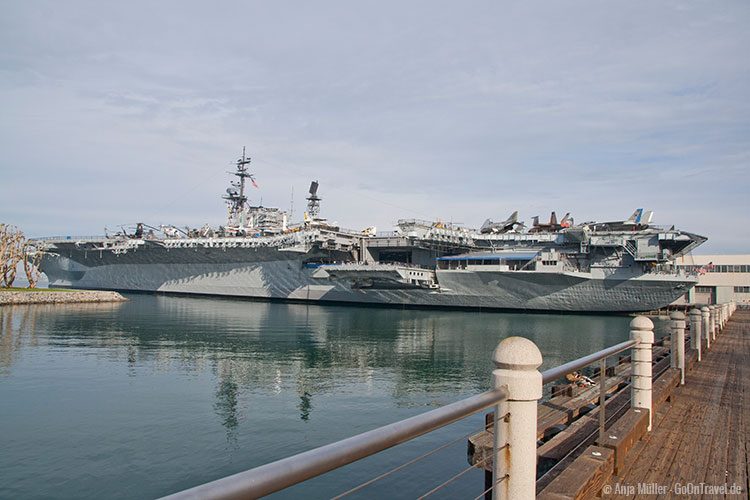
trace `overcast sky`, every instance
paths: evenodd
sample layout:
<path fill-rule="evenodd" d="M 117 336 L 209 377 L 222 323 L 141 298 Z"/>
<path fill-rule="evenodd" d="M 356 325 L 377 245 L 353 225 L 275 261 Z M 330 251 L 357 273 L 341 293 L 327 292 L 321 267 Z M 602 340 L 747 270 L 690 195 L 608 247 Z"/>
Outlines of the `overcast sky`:
<path fill-rule="evenodd" d="M 45 2 L 0 0 L 0 222 L 17 224 L 30 235 L 103 234 L 103 227 L 136 222 L 200 225 L 223 223 L 226 212 L 222 199 L 233 163 L 246 145 L 261 189 L 250 191 L 253 201 L 289 209 L 293 188 L 295 216 L 300 217 L 310 180 L 319 179 L 324 215 L 346 227 L 390 229 L 398 218 L 442 219 L 479 227 L 485 218 L 502 219 L 517 209 L 523 219 L 571 211 L 577 221 L 625 219 L 637 206 L 655 210 L 655 223 L 673 225 L 711 238 L 699 253 L 750 253 L 750 3 L 744 1 L 426 2 L 220 2 Z"/>

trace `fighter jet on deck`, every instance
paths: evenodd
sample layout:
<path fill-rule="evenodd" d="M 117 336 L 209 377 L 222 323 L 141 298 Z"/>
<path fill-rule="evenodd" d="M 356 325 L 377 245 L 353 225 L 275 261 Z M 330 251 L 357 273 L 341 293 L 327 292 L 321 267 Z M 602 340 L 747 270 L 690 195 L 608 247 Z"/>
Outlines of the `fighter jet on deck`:
<path fill-rule="evenodd" d="M 509 218 L 502 222 L 494 222 L 488 218 L 479 229 L 482 234 L 494 234 L 511 232 L 517 228 L 525 227 L 523 223 L 518 221 L 518 211 L 514 211 Z"/>
<path fill-rule="evenodd" d="M 544 224 L 539 223 L 539 216 L 534 216 L 532 227 L 529 231 L 530 233 L 537 232 L 553 232 L 565 228 L 570 228 L 573 224 L 573 219 L 570 215 L 570 212 L 566 213 L 562 220 L 558 223 L 556 212 L 552 211 L 549 222 L 550 223 Z"/>
<path fill-rule="evenodd" d="M 628 229 L 637 230 L 647 228 L 650 224 L 653 218 L 653 211 L 649 210 L 644 212 L 644 208 L 637 208 L 629 218 L 625 220 L 594 223 L 595 228 L 613 230 L 619 230 Z"/>

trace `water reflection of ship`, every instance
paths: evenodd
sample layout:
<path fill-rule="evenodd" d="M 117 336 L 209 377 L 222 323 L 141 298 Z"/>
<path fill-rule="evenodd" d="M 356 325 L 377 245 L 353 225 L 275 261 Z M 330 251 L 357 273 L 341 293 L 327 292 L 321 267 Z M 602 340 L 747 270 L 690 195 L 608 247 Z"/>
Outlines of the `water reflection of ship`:
<path fill-rule="evenodd" d="M 63 315 L 70 315 L 75 316 L 89 312 L 97 312 L 117 310 L 123 303 L 73 303 L 71 304 L 44 304 L 4 306 L 0 307 L 0 376 L 5 372 L 10 373 L 17 357 L 23 349 L 36 346 L 41 342 L 37 332 L 46 328 L 45 322 L 54 316 Z M 123 332 L 113 332 L 115 336 Z"/>
<path fill-rule="evenodd" d="M 220 419 L 227 432 L 227 441 L 235 445 L 237 441 L 237 429 L 239 425 L 240 418 L 239 405 L 239 386 L 234 379 L 231 368 L 232 364 L 222 364 L 217 371 L 218 379 L 218 386 L 216 392 L 216 401 L 214 404 L 214 410 Z"/>
<path fill-rule="evenodd" d="M 397 405 L 436 405 L 448 401 L 433 401 L 431 394 L 441 392 L 454 397 L 487 389 L 491 352 L 502 337 L 514 334 L 530 337 L 542 347 L 547 363 L 557 364 L 627 338 L 627 318 L 490 314 L 310 306 L 289 304 L 250 303 L 241 301 L 193 298 L 134 296 L 131 301 L 108 313 L 85 308 L 73 315 L 34 306 L 11 313 L 2 310 L 3 335 L 0 344 L 0 360 L 4 370 L 12 370 L 12 359 L 27 346 L 42 321 L 44 331 L 67 332 L 65 336 L 33 341 L 100 349 L 109 360 L 122 360 L 137 377 L 137 367 L 147 365 L 151 371 L 210 372 L 215 376 L 213 409 L 231 442 L 252 411 L 249 405 L 255 395 L 296 395 L 295 410 L 303 421 L 314 420 L 317 397 L 343 390 L 368 395 L 388 387 Z M 87 320 L 93 321 L 97 328 L 81 330 L 80 325 Z"/>

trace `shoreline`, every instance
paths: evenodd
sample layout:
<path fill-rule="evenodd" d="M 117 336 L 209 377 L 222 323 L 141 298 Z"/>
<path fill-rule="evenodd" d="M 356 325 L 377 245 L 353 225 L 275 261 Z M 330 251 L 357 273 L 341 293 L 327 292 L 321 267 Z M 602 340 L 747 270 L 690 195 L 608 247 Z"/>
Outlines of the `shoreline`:
<path fill-rule="evenodd" d="M 70 290 L 70 291 L 38 289 L 17 290 L 9 290 L 0 288 L 0 306 L 13 305 L 40 304 L 57 304 L 90 303 L 123 302 L 128 300 L 118 292 L 106 291 Z"/>

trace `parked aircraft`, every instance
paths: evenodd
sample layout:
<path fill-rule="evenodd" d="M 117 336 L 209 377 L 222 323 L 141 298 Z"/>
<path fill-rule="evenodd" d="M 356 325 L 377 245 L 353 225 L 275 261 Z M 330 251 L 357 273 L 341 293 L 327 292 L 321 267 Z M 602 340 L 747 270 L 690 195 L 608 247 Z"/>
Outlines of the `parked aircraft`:
<path fill-rule="evenodd" d="M 570 215 L 570 212 L 566 213 L 562 220 L 558 223 L 556 212 L 552 211 L 549 222 L 545 224 L 539 222 L 539 216 L 533 217 L 532 227 L 528 232 L 553 232 L 565 228 L 571 227 L 573 224 L 573 219 Z"/>
<path fill-rule="evenodd" d="M 479 231 L 483 234 L 495 233 L 493 234 L 510 232 L 518 228 L 524 227 L 523 223 L 518 221 L 518 211 L 514 211 L 509 218 L 501 222 L 494 222 L 488 218 L 481 227 Z"/>

